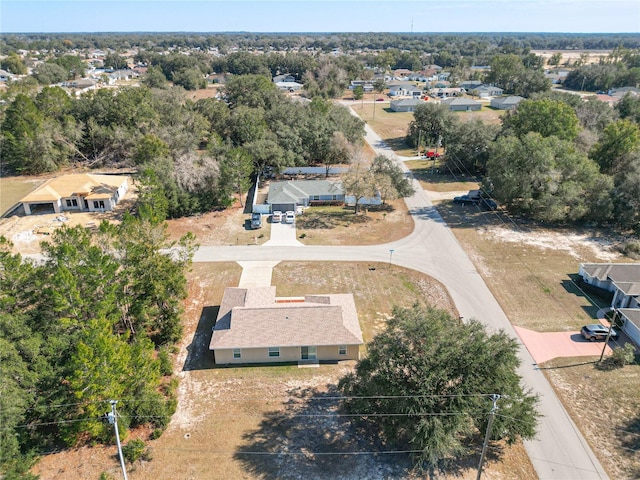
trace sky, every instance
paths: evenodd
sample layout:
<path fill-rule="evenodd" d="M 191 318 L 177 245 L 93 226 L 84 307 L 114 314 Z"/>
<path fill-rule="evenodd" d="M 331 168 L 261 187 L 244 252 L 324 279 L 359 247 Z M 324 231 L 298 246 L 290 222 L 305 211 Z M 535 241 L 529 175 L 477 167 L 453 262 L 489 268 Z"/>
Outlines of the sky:
<path fill-rule="evenodd" d="M 640 0 L 339 0 L 255 0 L 251 1 L 239 0 L 109 0 L 0 0 L 0 33 L 29 32 L 327 32 L 556 32 L 579 33 L 640 33 Z"/>

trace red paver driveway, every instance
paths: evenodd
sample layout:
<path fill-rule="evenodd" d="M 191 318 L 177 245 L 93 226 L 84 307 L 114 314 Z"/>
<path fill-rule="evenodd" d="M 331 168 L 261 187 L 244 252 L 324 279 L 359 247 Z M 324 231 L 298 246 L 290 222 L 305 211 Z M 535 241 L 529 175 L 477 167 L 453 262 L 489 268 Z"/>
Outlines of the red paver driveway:
<path fill-rule="evenodd" d="M 542 363 L 557 357 L 599 356 L 602 352 L 603 342 L 591 342 L 584 339 L 579 332 L 555 332 L 543 333 L 537 332 L 520 327 L 514 326 L 515 330 L 531 355 L 538 364 Z M 605 354 L 611 354 L 611 348 L 607 345 Z"/>

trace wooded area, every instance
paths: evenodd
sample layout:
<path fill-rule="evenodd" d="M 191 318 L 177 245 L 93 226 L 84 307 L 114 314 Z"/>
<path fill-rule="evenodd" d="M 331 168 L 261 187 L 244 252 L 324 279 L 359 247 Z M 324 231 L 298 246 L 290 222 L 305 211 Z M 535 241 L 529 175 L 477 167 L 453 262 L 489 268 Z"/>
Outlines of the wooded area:
<path fill-rule="evenodd" d="M 44 246 L 45 260 L 39 264 L 10 253 L 7 239 L 0 238 L 0 386 L 0 463 L 4 478 L 30 478 L 26 473 L 37 455 L 66 447 L 113 440 L 113 429 L 103 416 L 110 410 L 109 399 L 118 400 L 120 431 L 124 437 L 129 427 L 150 425 L 158 437 L 166 427 L 176 407 L 175 390 L 178 381 L 172 377 L 171 346 L 182 337 L 182 301 L 186 296 L 185 269 L 189 267 L 194 248 L 192 237 L 187 235 L 178 242 L 168 242 L 164 224 L 142 213 L 137 219 L 128 215 L 118 227 L 105 222 L 93 233 L 81 227 L 58 229 Z M 162 251 L 175 246 L 173 258 Z"/>

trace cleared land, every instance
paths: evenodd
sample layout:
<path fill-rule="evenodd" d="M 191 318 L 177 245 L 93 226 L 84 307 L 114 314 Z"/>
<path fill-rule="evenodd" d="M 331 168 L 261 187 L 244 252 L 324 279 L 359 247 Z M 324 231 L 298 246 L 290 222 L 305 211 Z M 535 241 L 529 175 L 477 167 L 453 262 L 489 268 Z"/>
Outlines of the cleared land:
<path fill-rule="evenodd" d="M 224 287 L 238 284 L 240 267 L 234 263 L 194 264 L 189 277 L 190 294 L 186 307 L 184 341 L 176 358 L 180 380 L 178 409 L 169 427 L 160 439 L 148 442 L 154 460 L 135 464 L 128 475 L 133 480 L 168 478 L 224 479 L 229 478 L 331 478 L 350 479 L 375 478 L 422 478 L 409 472 L 410 461 L 405 455 L 318 455 L 318 453 L 376 451 L 386 448 L 365 435 L 349 418 L 319 415 L 338 413 L 338 405 L 328 397 L 336 394 L 335 386 L 338 379 L 353 368 L 353 362 L 302 369 L 291 365 L 233 368 L 215 367 L 207 348 L 211 330 Z M 344 263 L 339 269 L 321 262 L 283 262 L 274 269 L 273 283 L 281 296 L 309 293 L 350 292 L 354 294 L 366 341 L 385 324 L 393 304 L 409 306 L 416 301 L 427 302 L 455 313 L 445 288 L 427 276 L 395 266 L 384 264 Z M 115 446 L 82 449 L 44 457 L 36 469 L 46 479 L 97 478 L 102 471 L 119 476 Z M 523 447 L 496 444 L 491 447 L 486 470 L 487 478 L 532 479 L 535 475 Z M 474 479 L 479 453 L 477 451 L 442 479 Z M 262 452 L 262 455 L 248 455 L 247 451 Z M 502 460 L 498 462 L 495 453 L 502 452 Z"/>
<path fill-rule="evenodd" d="M 296 222 L 296 234 L 301 242 L 308 245 L 373 245 L 397 240 L 408 235 L 413 231 L 414 225 L 413 220 L 407 210 L 406 203 L 402 200 L 396 200 L 388 203 L 386 208 L 370 209 L 366 211 L 360 208 L 358 214 L 354 214 L 353 207 L 332 206 L 322 207 L 313 207 L 306 210 L 304 214 L 297 217 Z"/>

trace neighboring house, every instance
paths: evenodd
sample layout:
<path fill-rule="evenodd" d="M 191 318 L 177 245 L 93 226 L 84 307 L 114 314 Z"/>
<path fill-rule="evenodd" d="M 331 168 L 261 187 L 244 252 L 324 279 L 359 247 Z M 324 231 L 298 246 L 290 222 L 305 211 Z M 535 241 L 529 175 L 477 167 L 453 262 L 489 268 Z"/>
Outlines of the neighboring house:
<path fill-rule="evenodd" d="M 390 109 L 394 112 L 414 112 L 417 106 L 426 102 L 418 98 L 409 98 L 411 99 L 406 99 L 392 100 L 390 103 Z"/>
<path fill-rule="evenodd" d="M 458 85 L 466 90 L 469 90 L 477 87 L 483 84 L 484 83 L 478 80 L 467 80 L 465 81 L 459 82 L 459 84 Z"/>
<path fill-rule="evenodd" d="M 389 96 L 405 96 L 420 97 L 423 93 L 423 89 L 415 86 L 415 84 L 411 83 L 407 84 L 404 83 L 400 84 L 392 84 L 389 88 Z"/>
<path fill-rule="evenodd" d="M 12 79 L 13 77 L 13 75 L 7 71 L 3 69 L 0 69 L 0 82 L 6 82 Z"/>
<path fill-rule="evenodd" d="M 293 75 L 285 74 L 280 74 L 282 75 L 277 75 L 272 78 L 273 83 L 286 82 L 295 82 L 296 80 L 294 76 Z"/>
<path fill-rule="evenodd" d="M 406 69 L 397 69 L 392 72 L 395 79 L 401 80 L 405 79 L 414 73 L 412 70 Z"/>
<path fill-rule="evenodd" d="M 267 202 L 270 206 L 271 211 L 296 211 L 298 206 L 308 206 L 312 205 L 344 203 L 345 199 L 345 193 L 341 183 L 324 180 L 301 180 L 299 181 L 292 181 L 272 182 L 269 187 L 267 198 Z"/>
<path fill-rule="evenodd" d="M 290 92 L 290 93 L 301 90 L 304 86 L 303 84 L 298 83 L 294 81 L 284 81 L 282 82 L 277 82 L 275 83 L 276 87 L 280 89 L 281 90 Z"/>
<path fill-rule="evenodd" d="M 464 94 L 465 90 L 460 87 L 452 87 L 454 88 L 446 87 L 439 87 L 435 88 L 432 88 L 429 92 L 431 96 L 442 98 L 446 98 L 452 96 L 459 96 Z"/>
<path fill-rule="evenodd" d="M 579 274 L 586 284 L 613 293 L 611 305 L 614 308 L 640 308 L 640 265 L 639 263 L 620 264 L 610 263 L 606 264 L 594 263 L 585 263 L 580 265 Z"/>
<path fill-rule="evenodd" d="M 502 110 L 515 110 L 516 106 L 525 98 L 518 96 L 507 96 L 505 97 L 499 97 L 491 99 L 490 104 L 491 107 L 496 108 Z"/>
<path fill-rule="evenodd" d="M 640 263 L 618 264 L 610 264 L 586 263 L 580 265 L 579 274 L 585 283 L 593 287 L 612 293 L 611 307 L 617 310 L 622 321 L 622 330 L 640 347 Z"/>
<path fill-rule="evenodd" d="M 226 288 L 222 299 L 209 348 L 213 352 L 215 364 L 237 364 L 282 362 L 359 360 L 359 346 L 364 344 L 353 296 L 349 294 L 308 295 L 303 298 L 277 298 L 275 286 L 248 288 Z"/>
<path fill-rule="evenodd" d="M 111 175 L 87 174 L 71 174 L 50 179 L 19 201 L 23 206 L 26 215 L 42 213 L 59 213 L 65 211 L 100 212 L 111 211 L 128 190 L 128 177 Z"/>
<path fill-rule="evenodd" d="M 640 347 L 640 308 L 622 308 L 618 310 L 622 321 L 623 329 L 625 332 L 636 345 Z"/>
<path fill-rule="evenodd" d="M 472 88 L 471 93 L 481 98 L 495 97 L 503 95 L 503 89 L 496 87 L 488 85 L 482 85 Z"/>
<path fill-rule="evenodd" d="M 374 88 L 373 82 L 368 80 L 352 80 L 350 83 L 349 89 L 352 90 L 359 86 L 363 87 L 363 91 L 369 93 L 369 92 L 373 92 Z"/>
<path fill-rule="evenodd" d="M 482 104 L 478 102 L 468 98 L 447 98 L 442 100 L 441 99 L 441 103 L 448 106 L 449 110 L 454 111 L 476 111 L 481 110 Z"/>

